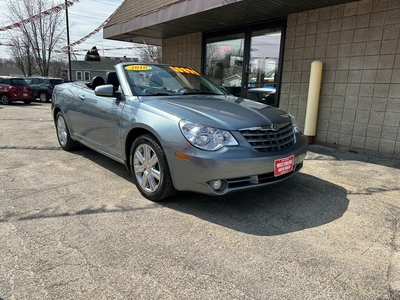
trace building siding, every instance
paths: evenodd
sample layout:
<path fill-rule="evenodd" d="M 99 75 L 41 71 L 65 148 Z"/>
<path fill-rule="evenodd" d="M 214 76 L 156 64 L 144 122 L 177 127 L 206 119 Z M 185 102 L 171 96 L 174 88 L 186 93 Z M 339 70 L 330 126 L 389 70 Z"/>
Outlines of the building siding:
<path fill-rule="evenodd" d="M 288 15 L 280 106 L 296 116 L 300 125 L 304 129 L 311 62 L 318 59 L 324 63 L 316 138 L 317 141 L 392 154 L 400 155 L 400 44 L 399 40 L 400 22 L 400 0 L 365 0 L 356 2 Z"/>
<path fill-rule="evenodd" d="M 118 9 L 118 13 L 113 16 L 107 24 L 106 26 L 109 26 L 127 21 L 138 16 L 144 15 L 155 11 L 172 4 L 176 2 L 180 2 L 183 0 L 154 0 L 150 1 L 144 0 L 125 0 Z"/>
<path fill-rule="evenodd" d="M 162 60 L 163 63 L 172 64 L 177 64 L 183 66 L 187 66 L 199 71 L 201 71 L 201 60 L 202 38 L 202 33 L 195 33 L 182 36 L 170 38 L 163 39 L 162 47 L 163 51 Z"/>

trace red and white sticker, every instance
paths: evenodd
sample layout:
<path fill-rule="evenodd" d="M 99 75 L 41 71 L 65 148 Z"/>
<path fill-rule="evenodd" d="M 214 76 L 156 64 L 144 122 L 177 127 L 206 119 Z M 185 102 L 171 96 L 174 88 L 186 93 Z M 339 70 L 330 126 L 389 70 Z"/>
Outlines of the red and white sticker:
<path fill-rule="evenodd" d="M 283 175 L 292 171 L 293 170 L 294 162 L 294 157 L 293 155 L 288 157 L 275 160 L 274 163 L 274 176 L 277 177 Z"/>

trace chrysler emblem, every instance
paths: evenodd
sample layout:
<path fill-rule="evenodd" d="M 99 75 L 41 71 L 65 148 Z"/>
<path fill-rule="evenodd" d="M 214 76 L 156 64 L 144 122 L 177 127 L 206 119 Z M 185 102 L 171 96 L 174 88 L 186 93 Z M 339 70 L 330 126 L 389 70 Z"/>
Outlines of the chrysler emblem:
<path fill-rule="evenodd" d="M 278 125 L 274 124 L 271 124 L 270 127 L 272 130 L 277 131 L 279 129 Z"/>
<path fill-rule="evenodd" d="M 280 123 L 276 124 L 272 123 L 273 124 L 263 126 L 261 127 L 253 127 L 240 129 L 240 131 L 248 131 L 246 130 L 254 131 L 258 131 L 256 130 L 263 131 L 277 131 L 285 127 L 286 126 L 290 125 L 292 123 Z"/>

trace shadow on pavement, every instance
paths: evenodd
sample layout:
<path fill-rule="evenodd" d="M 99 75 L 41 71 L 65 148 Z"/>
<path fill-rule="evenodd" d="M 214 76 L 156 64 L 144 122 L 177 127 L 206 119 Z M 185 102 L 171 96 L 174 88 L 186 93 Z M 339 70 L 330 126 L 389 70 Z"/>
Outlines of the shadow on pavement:
<path fill-rule="evenodd" d="M 340 218 L 347 209 L 349 202 L 347 198 L 347 191 L 343 188 L 319 178 L 300 172 L 286 181 L 244 192 L 240 192 L 218 197 L 209 196 L 192 193 L 180 193 L 167 200 L 157 203 L 149 201 L 149 205 L 143 207 L 131 206 L 121 206 L 110 208 L 105 204 L 101 204 L 97 207 L 87 207 L 78 211 L 60 212 L 57 207 L 49 208 L 30 214 L 23 213 L 19 214 L 7 213 L 1 218 L 0 222 L 21 221 L 45 218 L 68 217 L 108 213 L 119 213 L 164 207 L 195 216 L 200 219 L 234 230 L 253 235 L 266 236 L 280 235 L 320 226 Z M 85 148 L 71 153 L 80 155 L 109 170 L 125 180 L 132 182 L 132 189 L 136 189 L 132 181 L 129 171 L 122 165 L 96 152 Z"/>
<path fill-rule="evenodd" d="M 338 149 L 323 145 L 313 144 L 314 145 L 309 145 L 307 159 L 314 160 L 323 160 L 354 161 L 369 163 L 393 168 L 400 169 L 400 157 L 394 155 L 386 154 L 359 149 L 353 150 L 342 147 L 337 146 Z"/>
<path fill-rule="evenodd" d="M 299 173 L 286 181 L 254 190 L 226 195 L 221 197 L 212 197 L 190 193 L 183 193 L 166 201 L 159 203 L 167 207 L 234 230 L 249 234 L 263 236 L 281 235 L 319 226 L 333 221 L 341 217 L 347 209 L 349 203 L 346 190 L 331 183 L 303 173 Z"/>
<path fill-rule="evenodd" d="M 299 173 L 287 181 L 250 191 L 236 193 L 220 197 L 215 197 L 191 193 L 180 193 L 170 199 L 157 203 L 149 201 L 149 205 L 143 206 L 125 206 L 109 207 L 105 204 L 95 207 L 88 207 L 78 211 L 60 212 L 58 207 L 48 208 L 32 213 L 23 213 L 17 214 L 4 212 L 0 222 L 21 221 L 27 221 L 39 219 L 80 216 L 109 213 L 121 213 L 166 207 L 230 229 L 248 234 L 260 236 L 267 236 L 280 235 L 320 226 L 339 219 L 347 209 L 349 202 L 346 196 L 346 190 L 328 182 L 306 174 Z M 132 188 L 136 187 L 132 183 Z"/>
<path fill-rule="evenodd" d="M 29 104 L 26 104 L 22 102 L 18 101 L 12 102 L 11 104 L 5 105 L 0 106 L 1 107 L 6 108 L 8 106 L 18 107 L 25 108 L 30 108 L 34 107 L 41 106 L 41 104 L 46 104 L 44 103 L 39 103 L 35 102 L 32 100 L 33 101 Z"/>

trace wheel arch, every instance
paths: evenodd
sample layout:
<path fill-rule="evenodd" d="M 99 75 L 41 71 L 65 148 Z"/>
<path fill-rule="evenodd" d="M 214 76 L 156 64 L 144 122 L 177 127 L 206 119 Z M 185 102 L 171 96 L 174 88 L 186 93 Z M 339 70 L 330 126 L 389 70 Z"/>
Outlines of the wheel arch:
<path fill-rule="evenodd" d="M 177 193 L 172 175 L 169 166 L 168 158 L 165 152 L 162 144 L 159 137 L 150 130 L 143 128 L 135 128 L 130 131 L 128 136 L 129 136 L 128 142 L 126 143 L 125 147 L 128 154 L 128 162 L 127 166 L 133 177 L 134 182 L 138 189 L 141 194 L 148 199 L 157 202 L 165 199 Z M 130 161 L 131 159 L 130 155 L 131 149 L 136 150 L 131 147 L 134 142 L 137 147 L 141 143 L 135 143 L 135 139 L 143 135 L 147 135 L 145 143 L 149 143 L 150 146 L 156 154 L 158 160 L 156 164 L 160 171 L 160 177 L 158 177 L 158 186 L 155 190 L 150 188 L 151 192 L 141 186 L 141 184 L 137 177 L 136 173 L 132 169 Z M 146 172 L 144 171 L 138 171 L 141 172 Z"/>
<path fill-rule="evenodd" d="M 59 107 L 55 106 L 53 110 L 53 119 L 55 123 L 56 121 L 56 117 L 58 113 L 58 112 L 62 112 L 62 111 Z"/>
<path fill-rule="evenodd" d="M 130 158 L 130 153 L 131 147 L 136 138 L 137 138 L 141 135 L 146 134 L 150 134 L 155 137 L 155 138 L 160 144 L 161 146 L 160 140 L 155 133 L 148 129 L 141 127 L 135 127 L 130 130 L 126 138 L 125 143 L 124 154 L 125 160 L 125 164 L 129 171 L 131 168 L 129 160 Z"/>

